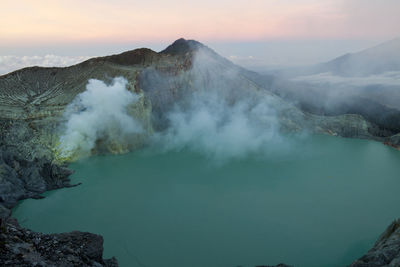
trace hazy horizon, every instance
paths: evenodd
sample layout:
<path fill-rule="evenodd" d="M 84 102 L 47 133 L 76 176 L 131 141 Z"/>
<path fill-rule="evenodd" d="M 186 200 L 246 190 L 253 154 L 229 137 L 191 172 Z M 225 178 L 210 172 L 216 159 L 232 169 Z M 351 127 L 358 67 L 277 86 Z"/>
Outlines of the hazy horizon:
<path fill-rule="evenodd" d="M 115 54 L 145 46 L 158 52 L 178 38 L 193 39 L 204 43 L 223 56 L 244 67 L 259 70 L 313 64 L 330 60 L 346 53 L 356 52 L 389 40 L 400 37 L 400 15 L 400 2 L 396 0 L 363 1 L 359 0 L 255 0 L 250 2 L 245 0 L 197 1 L 172 0 L 167 2 L 154 0 L 148 1 L 124 0 L 107 1 L 103 0 L 97 1 L 59 0 L 61 1 L 39 0 L 33 2 L 28 0 L 3 0 L 0 19 L 0 74 L 31 65 L 60 66 L 78 62 L 84 58 Z"/>
<path fill-rule="evenodd" d="M 395 38 L 389 39 L 363 40 L 270 40 L 253 42 L 249 41 L 223 42 L 196 40 L 201 42 L 236 64 L 252 70 L 259 71 L 309 65 L 315 64 L 331 60 L 344 54 L 358 52 L 390 40 Z M 168 41 L 170 42 L 147 43 L 143 42 L 124 44 L 107 44 L 51 46 L 40 46 L 32 47 L 28 50 L 23 47 L 0 47 L 0 75 L 8 73 L 24 67 L 34 66 L 55 67 L 60 67 L 72 65 L 83 61 L 92 57 L 104 56 L 123 52 L 143 47 L 149 48 L 157 52 L 162 50 L 175 40 Z"/>

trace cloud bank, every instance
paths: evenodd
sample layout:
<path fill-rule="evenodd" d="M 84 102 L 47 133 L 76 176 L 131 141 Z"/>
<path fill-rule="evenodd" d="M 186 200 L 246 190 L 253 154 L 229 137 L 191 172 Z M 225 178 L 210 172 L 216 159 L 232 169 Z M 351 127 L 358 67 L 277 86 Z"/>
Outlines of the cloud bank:
<path fill-rule="evenodd" d="M 365 77 L 348 77 L 335 75 L 329 72 L 323 73 L 319 73 L 314 75 L 302 76 L 297 77 L 292 80 L 299 81 L 317 84 L 323 85 L 324 84 L 331 84 L 343 86 L 358 86 L 360 87 L 372 85 L 395 86 L 400 86 L 400 72 L 394 71 L 389 72 L 385 72 L 381 74 L 367 76 Z"/>
<path fill-rule="evenodd" d="M 4 56 L 0 56 L 0 75 L 2 75 L 22 68 L 34 66 L 51 67 L 63 67 L 73 65 L 83 61 L 90 57 L 84 56 L 59 56 L 55 55 L 35 56 L 20 56 L 6 55 Z"/>

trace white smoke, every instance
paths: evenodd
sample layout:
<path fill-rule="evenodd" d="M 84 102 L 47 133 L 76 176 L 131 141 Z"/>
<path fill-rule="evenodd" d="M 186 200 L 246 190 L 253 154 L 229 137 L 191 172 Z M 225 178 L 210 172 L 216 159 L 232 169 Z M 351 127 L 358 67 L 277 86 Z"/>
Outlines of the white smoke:
<path fill-rule="evenodd" d="M 252 154 L 269 154 L 284 146 L 283 137 L 280 133 L 280 125 L 278 117 L 279 103 L 276 97 L 265 91 L 261 91 L 240 75 L 240 71 L 234 66 L 222 64 L 220 60 L 208 52 L 200 50 L 196 54 L 190 74 L 192 88 L 182 101 L 175 102 L 175 108 L 167 112 L 168 128 L 156 136 L 157 141 L 167 150 L 188 150 L 208 156 L 218 160 L 243 158 Z"/>
<path fill-rule="evenodd" d="M 253 103 L 247 99 L 232 104 L 228 104 L 225 99 L 218 97 L 214 94 L 210 93 L 200 93 L 192 98 L 189 109 L 184 109 L 178 107 L 168 114 L 168 118 L 170 125 L 166 131 L 157 136 L 159 143 L 161 140 L 163 147 L 167 150 L 181 150 L 185 149 L 211 157 L 215 159 L 221 160 L 233 158 L 242 158 L 255 153 L 269 153 L 275 148 L 277 143 L 283 143 L 283 139 L 279 132 L 279 124 L 274 110 L 269 107 L 269 100 L 265 98 Z"/>
<path fill-rule="evenodd" d="M 119 78 L 114 78 L 109 86 L 102 81 L 93 79 L 89 80 L 85 91 L 78 95 L 76 97 L 72 103 L 68 105 L 65 114 L 66 121 L 64 134 L 60 137 L 60 148 L 63 156 L 67 157 L 76 153 L 80 155 L 89 155 L 99 139 L 106 139 L 121 138 L 124 134 L 141 133 L 142 129 L 140 124 L 127 114 L 127 106 L 134 103 L 139 100 L 139 96 L 127 90 L 126 88 L 128 81 L 120 76 Z"/>

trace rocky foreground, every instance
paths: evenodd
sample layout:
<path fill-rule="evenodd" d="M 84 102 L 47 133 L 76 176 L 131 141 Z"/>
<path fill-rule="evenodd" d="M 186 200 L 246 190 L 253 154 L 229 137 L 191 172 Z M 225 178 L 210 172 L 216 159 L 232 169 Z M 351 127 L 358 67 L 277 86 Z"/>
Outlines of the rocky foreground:
<path fill-rule="evenodd" d="M 392 223 L 378 239 L 372 249 L 368 251 L 366 255 L 363 256 L 359 259 L 352 263 L 349 267 L 372 267 L 379 266 L 396 267 L 400 266 L 400 218 Z"/>
<path fill-rule="evenodd" d="M 74 231 L 70 233 L 54 234 L 45 234 L 33 232 L 29 230 L 21 228 L 15 220 L 10 218 L 2 221 L 0 231 L 0 260 L 1 266 L 61 266 L 103 266 L 114 267 L 119 266 L 115 258 L 103 260 L 103 237 L 90 233 Z"/>
<path fill-rule="evenodd" d="M 21 157 L 11 148 L 3 145 L 0 151 L 0 266 L 118 266 L 116 259 L 103 260 L 102 256 L 103 252 L 103 237 L 94 234 L 75 231 L 70 233 L 56 234 L 47 234 L 37 233 L 20 227 L 15 219 L 11 218 L 11 209 L 17 204 L 18 200 L 29 198 L 41 198 L 40 194 L 46 191 L 64 187 L 71 187 L 69 177 L 72 172 L 64 166 L 54 164 L 43 158 L 41 159 L 27 160 Z"/>
<path fill-rule="evenodd" d="M 198 42 L 180 39 L 160 53 L 147 49 L 140 49 L 113 56 L 91 59 L 80 64 L 65 68 L 26 68 L 0 77 L 0 217 L 1 221 L 0 238 L 0 266 L 117 266 L 116 259 L 102 260 L 102 237 L 94 234 L 78 232 L 51 235 L 38 233 L 21 228 L 15 220 L 11 218 L 11 210 L 19 200 L 30 198 L 40 198 L 43 192 L 59 188 L 71 186 L 69 178 L 70 172 L 64 163 L 73 159 L 60 157 L 58 149 L 60 134 L 60 126 L 64 121 L 63 115 L 66 108 L 77 95 L 85 90 L 88 79 L 94 78 L 108 82 L 115 77 L 123 76 L 129 81 L 128 90 L 140 95 L 140 100 L 128 108 L 128 114 L 141 122 L 144 127 L 144 133 L 133 140 L 123 140 L 120 144 L 110 143 L 100 140 L 93 153 L 101 151 L 117 153 L 134 149 L 142 145 L 146 135 L 166 127 L 165 115 L 175 103 L 204 87 L 225 87 L 230 102 L 234 102 L 246 95 L 250 94 L 255 98 L 268 97 L 276 108 L 282 131 L 290 132 L 307 131 L 341 136 L 372 139 L 384 142 L 395 147 L 400 145 L 400 135 L 384 136 L 381 128 L 356 114 L 345 114 L 337 116 L 321 116 L 305 112 L 268 91 L 268 83 L 262 85 L 255 74 L 234 65 Z M 399 220 L 388 228 L 368 254 L 355 262 L 350 266 L 399 266 L 400 246 Z M 231 89 L 236 87 L 247 88 L 238 94 Z M 197 60 L 200 50 L 201 64 Z"/>

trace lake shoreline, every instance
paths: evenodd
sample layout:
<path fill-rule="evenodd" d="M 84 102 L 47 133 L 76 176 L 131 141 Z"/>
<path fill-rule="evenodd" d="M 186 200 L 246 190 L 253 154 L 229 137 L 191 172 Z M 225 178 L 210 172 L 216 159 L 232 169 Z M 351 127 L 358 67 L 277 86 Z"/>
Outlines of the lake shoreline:
<path fill-rule="evenodd" d="M 66 165 L 61 165 L 55 164 L 45 159 L 37 159 L 33 161 L 26 160 L 20 156 L 11 148 L 7 150 L 3 148 L 0 152 L 0 169 L 5 177 L 0 182 L 0 187 L 2 190 L 0 209 L 0 225 L 1 229 L 0 236 L 0 262 L 2 266 L 34 266 L 38 265 L 45 266 L 66 266 L 70 265 L 89 266 L 94 266 L 98 265 L 110 267 L 118 267 L 117 260 L 114 258 L 106 260 L 102 258 L 103 250 L 103 237 L 93 234 L 76 231 L 68 233 L 58 234 L 44 234 L 32 231 L 21 227 L 16 219 L 12 217 L 12 210 L 21 200 L 29 198 L 39 199 L 44 197 L 40 195 L 45 192 L 63 188 L 67 188 L 77 186 L 71 184 L 69 177 L 73 171 L 68 169 Z M 29 180 L 23 179 L 23 175 L 29 177 Z M 82 246 L 81 250 L 77 246 Z"/>
<path fill-rule="evenodd" d="M 396 237 L 396 235 L 391 235 L 390 239 L 389 236 L 386 234 L 385 236 L 389 237 L 384 240 L 391 240 L 391 243 Z M 383 253 L 387 254 L 387 251 L 383 250 L 375 249 L 375 255 L 380 253 L 380 250 Z M 356 264 L 360 264 L 361 260 L 367 256 L 363 256 L 359 261 L 355 262 L 352 266 L 364 266 L 362 265 L 354 265 Z M 121 156 L 116 156 L 118 157 L 114 158 L 114 161 L 119 161 L 119 159 L 120 157 L 124 157 L 122 154 Z M 392 244 L 389 246 L 389 250 L 391 247 L 392 251 L 395 246 L 395 245 Z M 379 240 L 381 240 L 380 242 L 382 245 L 382 238 Z M 86 175 L 82 175 L 85 176 L 86 178 Z M 110 157 L 113 158 L 113 156 Z M 85 162 L 81 163 L 84 164 L 84 163 Z M 88 229 L 87 226 L 86 229 Z M 380 144 L 375 144 L 378 145 Z M 102 158 L 104 157 L 99 157 Z M 380 265 L 375 265 L 378 266 Z M 364 143 L 363 141 L 362 143 Z M 365 261 L 364 262 L 365 264 Z"/>

